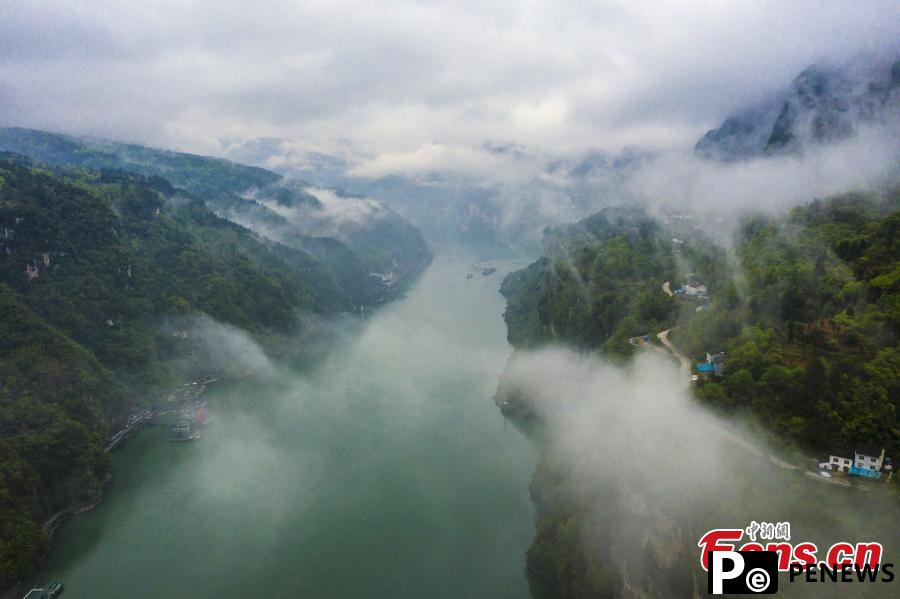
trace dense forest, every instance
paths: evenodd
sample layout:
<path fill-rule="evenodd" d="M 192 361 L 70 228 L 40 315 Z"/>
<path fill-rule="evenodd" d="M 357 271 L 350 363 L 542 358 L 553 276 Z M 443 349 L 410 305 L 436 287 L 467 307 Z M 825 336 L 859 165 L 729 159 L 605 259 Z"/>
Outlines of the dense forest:
<path fill-rule="evenodd" d="M 669 245 L 657 223 L 637 209 L 608 208 L 578 223 L 550 230 L 545 237 L 545 255 L 527 268 L 510 274 L 503 282 L 501 291 L 509 302 L 505 313 L 510 343 L 518 348 L 532 347 L 554 341 L 565 342 L 586 349 L 602 349 L 612 355 L 628 353 L 628 338 L 659 328 L 676 314 L 676 302 L 661 292 L 661 284 L 675 272 L 675 265 Z"/>
<path fill-rule="evenodd" d="M 900 194 L 896 191 L 882 198 L 853 194 L 797 207 L 781 218 L 754 217 L 742 226 L 735 254 L 741 271 L 730 277 L 723 256 L 708 261 L 696 272 L 716 290 L 708 307 L 673 332 L 672 340 L 694 357 L 706 351 L 725 351 L 728 373 L 718 381 L 706 380 L 696 388 L 699 399 L 726 411 L 748 414 L 773 431 L 784 444 L 800 450 L 825 451 L 834 446 L 875 445 L 893 454 L 900 448 L 900 430 L 897 423 L 900 371 L 900 260 Z M 701 249 L 688 246 L 688 255 Z"/>
<path fill-rule="evenodd" d="M 9 286 L 0 284 L 0 393 L 0 587 L 6 587 L 28 572 L 47 550 L 50 540 L 41 525 L 50 515 L 75 503 L 89 500 L 99 493 L 101 484 L 110 472 L 109 457 L 103 450 L 106 434 L 102 416 L 104 409 L 115 409 L 116 393 L 112 376 L 89 351 L 30 310 Z"/>
<path fill-rule="evenodd" d="M 264 336 L 297 330 L 300 310 L 337 309 L 351 305 L 321 266 L 300 251 L 281 257 L 267 249 L 266 243 L 245 229 L 212 215 L 198 199 L 180 198 L 167 182 L 119 171 L 43 171 L 22 159 L 0 159 L 0 329 L 3 333 L 0 351 L 0 510 L 4 514 L 0 551 L 0 583 L 4 586 L 20 578 L 43 552 L 48 542 L 40 524 L 57 510 L 96 495 L 110 468 L 103 448 L 108 429 L 125 419 L 134 406 L 164 387 L 182 382 L 184 364 L 174 359 L 186 341 L 163 333 L 162 318 L 201 313 Z"/>
<path fill-rule="evenodd" d="M 900 432 L 896 423 L 900 320 L 900 241 L 900 194 L 895 190 L 880 197 L 854 194 L 815 201 L 779 217 L 752 216 L 738 227 L 736 246 L 727 251 L 701 233 L 680 243 L 673 252 L 672 233 L 636 210 L 607 209 L 573 226 L 554 229 L 547 234 L 545 255 L 527 268 L 509 275 L 501 288 L 509 303 L 505 314 L 510 342 L 517 348 L 528 348 L 557 341 L 600 352 L 613 359 L 625 359 L 637 350 L 627 339 L 673 328 L 671 339 L 692 358 L 701 361 L 707 352 L 727 354 L 728 376 L 702 380 L 694 388 L 699 399 L 721 410 L 746 412 L 776 431 L 785 444 L 801 450 L 825 450 L 834 444 L 880 444 L 891 450 L 900 449 Z M 681 278 L 702 281 L 710 293 L 702 302 L 681 301 L 662 292 L 661 283 Z"/>
<path fill-rule="evenodd" d="M 173 185 L 199 197 L 208 198 L 264 186 L 278 181 L 280 176 L 260 168 L 243 165 L 220 159 L 103 140 L 86 140 L 60 134 L 23 128 L 0 128 L 0 149 L 26 155 L 40 163 L 77 167 L 97 171 L 107 169 L 119 169 L 147 176 L 163 177 Z"/>
<path fill-rule="evenodd" d="M 395 295 L 429 263 L 431 253 L 420 232 L 387 206 L 337 189 L 319 190 L 304 181 L 287 179 L 270 171 L 221 159 L 90 138 L 81 138 L 31 129 L 0 128 L 0 149 L 25 155 L 42 164 L 96 171 L 119 170 L 164 180 L 188 195 L 202 200 L 210 211 L 285 246 L 305 252 L 327 267 L 330 274 L 340 284 L 352 302 L 360 305 L 380 303 Z M 312 191 L 332 200 L 327 204 L 316 197 Z M 374 278 L 373 273 L 387 276 Z"/>
<path fill-rule="evenodd" d="M 199 316 L 246 333 L 271 356 L 302 351 L 307 315 L 327 316 L 379 303 L 402 286 L 386 289 L 382 281 L 370 276 L 369 262 L 340 240 L 296 234 L 292 243 L 280 243 L 216 215 L 212 203 L 156 174 L 141 174 L 107 166 L 101 161 L 87 161 L 81 166 L 40 165 L 19 154 L 0 155 L 0 422 L 0 589 L 26 577 L 48 547 L 49 537 L 42 525 L 56 513 L 95 498 L 111 469 L 104 448 L 109 431 L 121 425 L 134 410 L 188 379 L 216 372 L 208 340 L 192 333 L 189 325 Z M 404 274 L 412 277 L 431 257 L 414 228 L 406 248 L 416 253 Z M 224 163 L 225 175 L 244 176 L 243 168 Z M 384 255 L 385 236 L 368 242 Z M 195 165 L 189 160 L 178 177 L 188 179 Z M 207 193 L 200 185 L 193 192 Z"/>
<path fill-rule="evenodd" d="M 579 223 L 547 231 L 543 258 L 506 278 L 501 289 L 509 301 L 505 316 L 510 342 L 519 350 L 562 342 L 622 363 L 641 350 L 629 338 L 653 339 L 660 330 L 672 329 L 670 339 L 697 364 L 709 353 L 724 352 L 727 369 L 720 377 L 701 376 L 691 387 L 696 399 L 716 412 L 748 421 L 766 430 L 783 453 L 812 457 L 835 446 L 861 444 L 884 447 L 890 457 L 900 449 L 900 430 L 897 423 L 900 371 L 900 246 L 900 191 L 895 187 L 881 194 L 852 194 L 815 201 L 778 216 L 752 215 L 739 222 L 731 245 L 716 243 L 722 233 L 673 222 L 658 224 L 637 209 L 607 209 Z M 602 538 L 605 524 L 582 505 L 584 490 L 565 465 L 544 454 L 531 486 L 538 509 L 538 531 L 528 555 L 528 567 L 538 585 L 552 596 L 603 596 L 624 583 L 609 565 L 609 548 L 601 543 L 585 544 L 589 528 Z M 519 418 L 533 416 L 515 384 L 503 380 L 497 396 L 507 413 Z M 668 296 L 661 287 L 667 281 L 673 290 L 687 282 L 706 285 L 709 297 Z M 596 501 L 615 501 L 612 489 L 610 497 L 594 497 Z"/>

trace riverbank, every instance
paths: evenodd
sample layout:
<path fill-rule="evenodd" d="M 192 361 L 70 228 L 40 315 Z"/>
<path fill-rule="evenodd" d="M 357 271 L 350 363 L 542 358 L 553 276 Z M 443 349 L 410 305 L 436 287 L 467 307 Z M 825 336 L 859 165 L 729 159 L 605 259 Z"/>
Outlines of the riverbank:
<path fill-rule="evenodd" d="M 59 511 L 54 514 L 42 524 L 42 528 L 50 537 L 52 543 L 52 536 L 56 529 L 64 523 L 69 518 L 75 515 L 86 512 L 95 507 L 103 500 L 103 489 L 112 481 L 112 473 L 101 481 L 101 490 L 91 498 Z"/>
<path fill-rule="evenodd" d="M 187 403 L 196 402 L 204 393 L 210 384 L 220 381 L 218 377 L 211 377 L 202 382 L 191 381 L 163 393 L 155 403 L 159 404 L 163 402 L 170 404 L 166 409 L 141 409 L 130 416 L 123 427 L 109 436 L 103 451 L 109 453 L 121 447 L 136 436 L 146 426 L 160 423 L 160 418 L 183 407 Z M 85 513 L 97 507 L 104 500 L 104 493 L 114 477 L 111 470 L 99 483 L 99 490 L 91 497 L 74 502 L 50 515 L 41 524 L 41 529 L 47 536 L 47 550 L 38 562 L 38 566 L 42 565 L 52 550 L 56 531 L 70 519 L 77 515 Z M 0 595 L 0 599 L 19 599 L 32 585 L 20 583 Z M 175 401 L 179 404 L 178 408 L 170 406 Z"/>
<path fill-rule="evenodd" d="M 250 380 L 221 382 L 207 393 L 215 413 L 200 443 L 166 444 L 164 430 L 149 426 L 113 453 L 115 479 L 101 504 L 58 529 L 53 549 L 37 578 L 62 580 L 74 596 L 120 597 L 139 587 L 142 597 L 215 596 L 225 599 L 249 596 L 384 597 L 410 596 L 520 598 L 529 594 L 522 557 L 534 532 L 534 508 L 527 491 L 536 458 L 529 440 L 497 412 L 490 399 L 509 349 L 504 337 L 497 277 L 465 278 L 471 257 L 441 255 L 404 297 L 361 319 L 339 319 L 325 351 L 297 365 L 279 366 Z"/>
<path fill-rule="evenodd" d="M 42 529 L 48 536 L 48 550 L 41 559 L 42 564 L 52 549 L 54 534 L 59 527 L 72 517 L 90 511 L 102 502 L 104 497 L 103 490 L 108 486 L 112 479 L 111 473 L 101 481 L 101 488 L 99 492 L 90 498 L 58 511 L 52 515 L 42 523 Z M 0 599 L 20 599 L 33 585 L 21 583 L 0 594 Z"/>

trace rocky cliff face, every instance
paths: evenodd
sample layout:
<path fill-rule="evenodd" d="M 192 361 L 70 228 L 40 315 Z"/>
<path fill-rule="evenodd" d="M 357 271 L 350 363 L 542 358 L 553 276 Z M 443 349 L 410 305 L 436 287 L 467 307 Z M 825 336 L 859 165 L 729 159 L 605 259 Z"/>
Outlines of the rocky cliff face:
<path fill-rule="evenodd" d="M 758 105 L 745 108 L 728 117 L 721 126 L 706 133 L 695 145 L 695 154 L 708 159 L 730 161 L 768 155 L 800 152 L 804 147 L 846 139 L 865 126 L 885 126 L 897 128 L 900 112 L 900 59 L 891 63 L 844 66 L 812 66 L 803 71 L 788 88 Z"/>

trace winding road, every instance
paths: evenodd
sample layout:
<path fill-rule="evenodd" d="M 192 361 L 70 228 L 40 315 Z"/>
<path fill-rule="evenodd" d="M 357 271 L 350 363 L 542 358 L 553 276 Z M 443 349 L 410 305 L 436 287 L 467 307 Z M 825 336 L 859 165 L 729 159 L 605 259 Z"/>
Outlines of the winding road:
<path fill-rule="evenodd" d="M 672 329 L 668 329 L 660 332 L 657 336 L 661 343 L 674 355 L 678 358 L 682 368 L 689 377 L 692 371 L 691 362 L 688 357 L 669 341 L 668 336 Z"/>
<path fill-rule="evenodd" d="M 764 451 L 743 439 L 734 433 L 722 427 L 718 427 L 718 431 L 724 436 L 736 444 L 760 457 L 765 457 L 773 464 L 781 468 L 795 470 L 799 470 L 799 467 L 784 460 L 772 454 Z M 659 340 L 666 349 L 678 358 L 682 369 L 689 378 L 692 371 L 692 363 L 688 356 L 681 351 L 668 339 L 668 335 L 674 329 L 670 328 L 657 334 Z M 672 295 L 669 289 L 669 282 L 663 283 L 663 290 L 670 295 Z"/>

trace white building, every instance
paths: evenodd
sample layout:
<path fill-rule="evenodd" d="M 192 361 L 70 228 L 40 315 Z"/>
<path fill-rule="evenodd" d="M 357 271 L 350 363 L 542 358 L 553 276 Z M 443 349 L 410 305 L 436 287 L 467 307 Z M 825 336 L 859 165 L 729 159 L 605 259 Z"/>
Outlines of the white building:
<path fill-rule="evenodd" d="M 854 453 L 854 466 L 861 469 L 876 471 L 880 471 L 883 465 L 884 459 L 884 450 L 882 449 L 867 447 L 858 447 Z"/>
<path fill-rule="evenodd" d="M 706 297 L 708 291 L 706 285 L 699 284 L 695 286 L 687 283 L 683 284 L 684 295 L 692 297 Z"/>
<path fill-rule="evenodd" d="M 853 465 L 853 459 L 845 456 L 854 454 L 842 450 L 833 450 L 829 455 L 826 461 L 819 462 L 819 467 L 822 469 L 829 469 L 833 471 L 848 472 Z"/>

